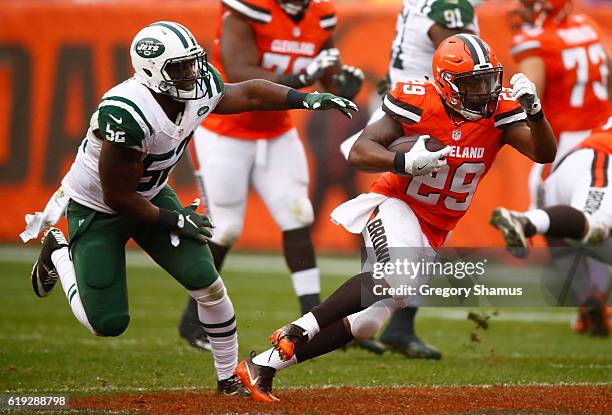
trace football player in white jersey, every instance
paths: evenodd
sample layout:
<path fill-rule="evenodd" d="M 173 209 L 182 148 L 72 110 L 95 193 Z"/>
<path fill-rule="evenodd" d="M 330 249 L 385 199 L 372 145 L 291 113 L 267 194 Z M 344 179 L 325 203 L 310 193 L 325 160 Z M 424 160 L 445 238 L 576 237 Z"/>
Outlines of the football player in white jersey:
<path fill-rule="evenodd" d="M 206 244 L 211 225 L 207 217 L 196 212 L 197 203 L 183 207 L 172 189 L 167 185 L 168 177 L 202 120 L 210 113 L 227 114 L 258 110 L 281 110 L 295 108 L 318 109 L 338 109 L 350 117 L 349 110 L 357 110 L 352 102 L 329 94 L 306 94 L 265 80 L 257 80 L 225 85 L 216 69 L 207 62 L 206 55 L 189 30 L 177 23 L 161 21 L 143 28 L 133 39 L 130 51 L 135 76 L 107 91 L 91 119 L 89 128 L 70 170 L 62 181 L 62 186 L 37 221 L 31 216 L 23 240 L 36 236 L 42 227 L 58 221 L 57 207 L 66 212 L 70 237 L 68 242 L 59 229 L 51 228 L 45 235 L 41 254 L 33 268 L 31 278 L 35 294 L 40 297 L 48 295 L 59 278 L 73 312 L 78 320 L 96 336 L 117 336 L 124 332 L 129 322 L 125 261 L 125 244 L 131 238 L 183 286 L 197 302 L 199 318 L 209 337 L 218 379 L 218 392 L 226 394 L 237 394 L 245 390 L 233 374 L 237 361 L 238 349 L 234 309 L 223 282 L 216 271 L 210 251 Z"/>
<path fill-rule="evenodd" d="M 431 76 L 432 72 L 431 64 L 434 52 L 440 43 L 446 38 L 459 33 L 469 33 L 478 34 L 478 27 L 474 9 L 482 0 L 404 0 L 403 7 L 397 19 L 396 33 L 392 45 L 387 78 L 379 84 L 379 92 L 382 97 L 395 83 L 413 80 L 424 81 L 426 76 Z M 416 336 L 414 328 L 414 319 L 418 308 L 408 307 L 394 312 L 389 324 L 380 337 L 382 345 L 375 341 L 365 341 L 359 342 L 361 346 L 381 354 L 386 347 L 412 358 L 440 359 L 442 354 L 434 347 L 424 343 Z M 363 131 L 359 131 L 341 144 L 341 151 L 347 159 L 352 146 Z M 384 113 L 379 107 L 371 116 L 368 125 L 383 117 Z"/>

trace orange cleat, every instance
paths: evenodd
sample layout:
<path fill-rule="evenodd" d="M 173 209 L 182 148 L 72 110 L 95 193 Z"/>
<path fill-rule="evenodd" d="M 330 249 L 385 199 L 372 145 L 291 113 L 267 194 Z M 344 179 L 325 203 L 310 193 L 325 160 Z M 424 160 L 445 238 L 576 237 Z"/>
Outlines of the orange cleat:
<path fill-rule="evenodd" d="M 252 352 L 251 357 L 240 362 L 236 368 L 234 373 L 241 379 L 242 383 L 251 393 L 252 398 L 257 401 L 271 403 L 280 401 L 279 399 L 272 394 L 272 382 L 276 372 L 274 368 L 253 363 L 252 359 L 256 353 Z"/>
<path fill-rule="evenodd" d="M 308 340 L 307 332 L 300 327 L 294 324 L 289 324 L 284 326 L 272 333 L 269 337 L 269 339 L 273 345 L 278 351 L 280 358 L 285 361 L 291 359 L 294 355 L 296 345 L 305 344 Z"/>
<path fill-rule="evenodd" d="M 612 309 L 606 304 L 607 300 L 605 294 L 597 292 L 590 296 L 579 309 L 579 314 L 574 325 L 574 330 L 578 333 L 588 333 L 592 336 L 607 337 L 611 334 L 611 325 L 610 321 L 612 317 Z"/>

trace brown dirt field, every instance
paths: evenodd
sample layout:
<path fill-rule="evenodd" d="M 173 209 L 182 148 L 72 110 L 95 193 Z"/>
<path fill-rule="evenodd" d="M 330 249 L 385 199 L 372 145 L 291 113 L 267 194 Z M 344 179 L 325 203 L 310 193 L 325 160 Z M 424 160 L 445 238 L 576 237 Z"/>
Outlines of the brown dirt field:
<path fill-rule="evenodd" d="M 422 414 L 497 413 L 602 414 L 612 413 L 612 385 L 560 385 L 554 386 L 429 387 L 381 388 L 337 388 L 281 390 L 276 394 L 282 401 L 275 404 L 262 404 L 247 398 L 224 397 L 209 391 L 167 392 L 110 396 L 71 398 L 70 405 L 72 409 L 82 409 L 135 412 L 154 414 L 283 413 L 290 414 Z"/>

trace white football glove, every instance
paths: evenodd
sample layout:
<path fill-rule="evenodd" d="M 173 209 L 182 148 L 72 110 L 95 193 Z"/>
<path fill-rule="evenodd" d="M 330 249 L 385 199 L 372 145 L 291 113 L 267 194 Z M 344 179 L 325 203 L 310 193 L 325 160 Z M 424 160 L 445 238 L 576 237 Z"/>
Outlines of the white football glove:
<path fill-rule="evenodd" d="M 450 153 L 451 147 L 447 146 L 440 150 L 433 152 L 426 149 L 425 144 L 430 137 L 429 135 L 421 135 L 409 152 L 405 153 L 405 172 L 414 176 L 426 175 L 432 172 L 436 172 L 443 166 L 447 164 L 445 157 Z"/>
<path fill-rule="evenodd" d="M 334 65 L 338 62 L 340 54 L 339 50 L 336 48 L 322 50 L 311 62 L 306 68 L 299 78 L 304 86 L 311 85 L 319 79 L 327 68 Z"/>
<path fill-rule="evenodd" d="M 522 73 L 518 73 L 513 75 L 510 81 L 512 88 L 512 96 L 519 101 L 520 104 L 527 114 L 534 115 L 541 111 L 541 104 L 537 94 L 535 84 L 528 79 L 527 76 Z"/>

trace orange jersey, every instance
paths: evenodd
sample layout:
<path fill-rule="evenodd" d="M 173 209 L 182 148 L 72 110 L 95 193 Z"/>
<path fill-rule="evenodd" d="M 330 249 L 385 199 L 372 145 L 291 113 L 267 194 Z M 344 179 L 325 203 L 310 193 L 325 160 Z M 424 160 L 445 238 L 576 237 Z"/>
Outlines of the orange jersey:
<path fill-rule="evenodd" d="M 599 31 L 595 24 L 584 15 L 572 15 L 566 21 L 559 24 L 546 25 L 541 28 L 526 27 L 513 38 L 512 54 L 517 62 L 532 56 L 541 58 L 545 65 L 545 88 L 542 104 L 556 137 L 567 131 L 585 131 L 593 128 L 612 113 L 612 108 L 608 100 L 606 81 L 608 70 L 605 51 L 602 45 Z"/>
<path fill-rule="evenodd" d="M 443 245 L 449 231 L 454 229 L 460 218 L 466 213 L 480 180 L 486 175 L 502 145 L 501 138 L 504 127 L 526 119 L 526 115 L 518 103 L 511 97 L 510 90 L 504 89 L 500 96 L 497 110 L 491 118 L 454 124 L 433 85 L 417 81 L 413 81 L 406 83 L 398 83 L 383 100 L 383 110 L 401 124 L 407 136 L 427 134 L 452 147 L 452 151 L 447 158 L 447 164 L 436 173 L 420 176 L 402 176 L 388 172 L 372 184 L 371 191 L 377 193 L 400 199 L 407 203 L 418 218 L 422 229 L 432 247 L 437 248 Z"/>
<path fill-rule="evenodd" d="M 222 10 L 215 43 L 213 62 L 214 66 L 219 69 L 223 79 L 227 81 L 220 58 L 220 48 L 222 40 L 221 26 L 226 12 L 241 17 L 253 29 L 258 50 L 260 67 L 283 74 L 298 74 L 304 70 L 312 60 L 321 50 L 330 37 L 336 24 L 336 16 L 332 3 L 328 0 L 313 0 L 305 11 L 302 19 L 296 23 L 282 10 L 275 0 L 222 0 Z M 288 111 L 275 111 L 273 112 L 252 112 L 233 115 L 209 115 L 203 125 L 218 134 L 248 140 L 274 138 L 294 128 Z"/>

